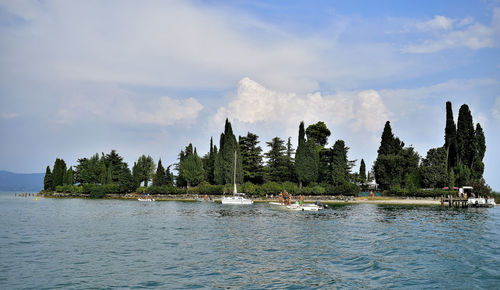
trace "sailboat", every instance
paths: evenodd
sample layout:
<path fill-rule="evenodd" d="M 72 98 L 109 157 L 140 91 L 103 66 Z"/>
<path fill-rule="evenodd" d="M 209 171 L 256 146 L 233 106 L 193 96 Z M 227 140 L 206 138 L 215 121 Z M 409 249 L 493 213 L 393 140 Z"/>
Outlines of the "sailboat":
<path fill-rule="evenodd" d="M 237 192 L 236 179 L 236 169 L 237 153 L 235 150 L 234 165 L 234 170 L 233 183 L 234 187 L 233 192 L 233 196 L 228 196 L 230 197 L 223 196 L 221 202 L 223 204 L 253 204 L 253 201 L 250 199 L 244 198 L 245 193 L 239 193 Z"/>

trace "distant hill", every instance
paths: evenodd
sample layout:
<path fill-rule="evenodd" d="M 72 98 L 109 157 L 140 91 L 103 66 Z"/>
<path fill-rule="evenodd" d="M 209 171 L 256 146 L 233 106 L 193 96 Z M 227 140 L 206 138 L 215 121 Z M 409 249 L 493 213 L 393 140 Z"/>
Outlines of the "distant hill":
<path fill-rule="evenodd" d="M 7 171 L 0 170 L 0 191 L 22 191 L 37 192 L 43 189 L 43 185 L 44 173 L 20 174 Z"/>

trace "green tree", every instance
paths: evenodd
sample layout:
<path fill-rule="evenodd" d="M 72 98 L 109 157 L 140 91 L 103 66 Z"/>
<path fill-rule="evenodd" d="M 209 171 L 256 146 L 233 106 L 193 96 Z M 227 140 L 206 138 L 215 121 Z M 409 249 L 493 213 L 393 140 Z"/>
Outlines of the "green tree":
<path fill-rule="evenodd" d="M 241 154 L 242 160 L 242 165 L 244 178 L 244 182 L 250 181 L 254 184 L 262 184 L 264 181 L 264 169 L 262 159 L 262 149 L 259 145 L 258 136 L 249 132 L 248 131 L 247 136 L 239 136 L 239 146 Z"/>
<path fill-rule="evenodd" d="M 215 166 L 215 161 L 217 154 L 217 147 L 213 145 L 213 138 L 211 138 L 210 141 L 210 149 L 209 153 L 207 157 L 207 170 L 206 168 L 207 181 L 211 184 L 215 184 L 215 178 L 214 174 Z"/>
<path fill-rule="evenodd" d="M 57 158 L 55 162 L 53 167 L 52 180 L 52 186 L 54 190 L 56 188 L 55 187 L 64 185 L 65 176 L 66 172 L 66 164 L 64 160 L 62 159 Z"/>
<path fill-rule="evenodd" d="M 459 112 L 457 126 L 457 146 L 459 159 L 459 163 L 463 164 L 470 168 L 473 162 L 476 155 L 476 143 L 475 132 L 471 113 L 468 106 L 465 104 L 461 106 Z"/>
<path fill-rule="evenodd" d="M 191 184 L 195 186 L 202 182 L 204 178 L 204 171 L 202 162 L 201 158 L 197 154 L 195 149 L 194 154 L 190 154 L 180 162 L 180 172 L 186 181 L 187 183 L 187 188 L 190 188 Z"/>
<path fill-rule="evenodd" d="M 365 183 L 367 181 L 366 170 L 366 166 L 364 160 L 365 159 L 361 159 L 361 161 L 359 171 L 359 178 L 362 183 Z"/>
<path fill-rule="evenodd" d="M 153 158 L 149 156 L 142 155 L 135 164 L 133 173 L 135 177 L 136 177 L 140 185 L 143 181 L 146 188 L 148 185 L 149 180 L 151 180 L 155 172 L 156 167 Z"/>
<path fill-rule="evenodd" d="M 218 154 L 215 160 L 214 173 L 214 179 L 217 184 L 228 184 L 233 182 L 234 158 L 234 152 L 238 153 L 237 154 L 236 179 L 236 183 L 242 183 L 243 181 L 242 159 L 238 143 L 232 129 L 231 123 L 226 119 L 225 127 L 224 132 L 221 136 L 219 150 Z"/>
<path fill-rule="evenodd" d="M 331 134 L 330 130 L 329 130 L 324 122 L 320 121 L 315 124 L 313 124 L 307 127 L 306 131 L 307 139 L 309 140 L 313 139 L 316 145 L 320 147 L 324 147 L 328 142 L 328 138 Z"/>
<path fill-rule="evenodd" d="M 286 165 L 288 169 L 286 180 L 287 181 L 291 181 L 295 182 L 296 180 L 295 167 L 295 160 L 294 156 L 295 152 L 292 146 L 291 139 L 291 137 L 289 137 L 287 142 L 286 151 Z"/>
<path fill-rule="evenodd" d="M 47 166 L 46 171 L 44 178 L 44 190 L 51 190 L 53 189 L 52 182 L 52 174 L 50 168 L 50 166 Z"/>
<path fill-rule="evenodd" d="M 452 169 L 449 174 L 448 179 L 448 183 L 449 189 L 453 189 L 455 186 L 455 177 L 454 170 Z"/>
<path fill-rule="evenodd" d="M 286 148 L 284 145 L 284 141 L 278 137 L 274 137 L 271 142 L 266 142 L 267 146 L 270 147 L 270 150 L 264 154 L 267 159 L 267 164 L 266 168 L 268 181 L 281 182 L 287 181 L 288 173 L 286 152 Z"/>
<path fill-rule="evenodd" d="M 167 185 L 168 183 L 167 179 L 166 172 L 162 164 L 161 159 L 159 159 L 156 171 L 156 173 L 153 179 L 153 186 L 160 186 Z"/>
<path fill-rule="evenodd" d="M 77 160 L 77 164 L 75 168 L 75 172 L 74 173 L 76 182 L 82 184 L 98 184 L 101 182 L 102 172 L 102 168 L 103 170 L 101 159 L 97 153 L 89 158 L 81 158 Z"/>
<path fill-rule="evenodd" d="M 445 186 L 449 183 L 447 169 L 447 151 L 444 146 L 437 148 L 433 148 L 428 151 L 426 158 L 423 159 L 421 165 L 420 170 L 423 186 L 427 188 L 440 188 Z"/>
<path fill-rule="evenodd" d="M 331 183 L 335 186 L 344 184 L 348 182 L 348 177 L 350 173 L 350 168 L 348 162 L 347 153 L 349 148 L 345 146 L 345 142 L 342 140 L 337 140 L 334 145 L 332 149 L 332 155 Z"/>
<path fill-rule="evenodd" d="M 457 165 L 457 131 L 453 115 L 452 106 L 451 102 L 447 101 L 446 104 L 446 117 L 445 138 L 445 142 L 444 146 L 447 154 L 447 170 L 449 171 Z"/>
<path fill-rule="evenodd" d="M 378 150 L 378 155 L 385 155 L 398 154 L 400 151 L 404 147 L 404 143 L 392 133 L 392 129 L 389 121 L 387 121 L 384 127 L 383 134 L 382 132 L 381 142 L 380 146 Z"/>
<path fill-rule="evenodd" d="M 475 137 L 476 153 L 474 159 L 472 163 L 471 170 L 472 178 L 479 181 L 482 177 L 484 172 L 484 166 L 483 159 L 485 155 L 486 150 L 486 146 L 484 133 L 481 125 L 477 122 L 475 133 Z"/>
<path fill-rule="evenodd" d="M 66 177 L 65 184 L 69 185 L 73 185 L 74 183 L 74 172 L 72 168 L 73 167 L 70 167 L 67 172 Z"/>
<path fill-rule="evenodd" d="M 306 141 L 305 137 L 304 122 L 300 122 L 299 129 L 298 145 L 295 156 L 295 168 L 297 177 L 299 184 L 299 188 L 302 188 L 302 184 L 306 185 L 312 182 L 316 182 L 318 178 L 318 171 L 319 157 L 316 145 L 312 139 Z"/>

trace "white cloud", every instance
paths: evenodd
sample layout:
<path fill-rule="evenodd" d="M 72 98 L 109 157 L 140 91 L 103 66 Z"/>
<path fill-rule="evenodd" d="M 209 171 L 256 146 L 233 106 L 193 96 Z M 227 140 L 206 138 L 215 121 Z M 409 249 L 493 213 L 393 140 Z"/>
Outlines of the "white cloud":
<path fill-rule="evenodd" d="M 16 113 L 2 113 L 1 116 L 1 118 L 6 120 L 8 119 L 12 119 L 18 117 L 18 114 Z"/>
<path fill-rule="evenodd" d="M 483 48 L 496 47 L 499 45 L 498 40 L 500 33 L 500 8 L 495 8 L 493 12 L 493 18 L 490 26 L 476 22 L 470 16 L 462 19 L 452 19 L 442 16 L 436 16 L 432 20 L 415 24 L 418 30 L 434 32 L 428 36 L 432 37 L 419 43 L 406 46 L 403 51 L 409 53 L 432 53 L 448 49 L 455 48 L 464 47 L 475 50 Z"/>
<path fill-rule="evenodd" d="M 454 20 L 446 17 L 444 16 L 437 15 L 431 20 L 423 22 L 417 23 L 416 26 L 419 30 L 425 30 L 423 31 L 429 30 L 433 30 L 437 29 L 442 30 L 448 30 L 452 28 Z"/>
<path fill-rule="evenodd" d="M 81 91 L 77 94 L 68 96 L 64 98 L 57 112 L 56 122 L 60 124 L 66 124 L 91 119 L 97 119 L 112 123 L 135 125 L 148 124 L 164 126 L 179 125 L 182 127 L 191 125 L 197 120 L 199 113 L 202 111 L 203 107 L 195 98 L 177 99 L 166 96 L 156 97 L 141 97 L 124 90 L 113 87 L 100 86 L 97 88 L 90 88 L 90 91 Z"/>
<path fill-rule="evenodd" d="M 234 99 L 229 102 L 226 107 L 220 107 L 215 116 L 215 120 L 218 124 L 227 117 L 245 123 L 277 123 L 288 128 L 295 128 L 300 121 L 311 124 L 320 120 L 324 121 L 330 126 L 340 125 L 349 127 L 356 131 L 376 131 L 381 129 L 389 114 L 378 92 L 373 90 L 347 92 L 343 92 L 332 95 L 323 95 L 319 92 L 302 95 L 271 90 L 248 78 L 244 78 L 239 83 L 237 94 Z"/>

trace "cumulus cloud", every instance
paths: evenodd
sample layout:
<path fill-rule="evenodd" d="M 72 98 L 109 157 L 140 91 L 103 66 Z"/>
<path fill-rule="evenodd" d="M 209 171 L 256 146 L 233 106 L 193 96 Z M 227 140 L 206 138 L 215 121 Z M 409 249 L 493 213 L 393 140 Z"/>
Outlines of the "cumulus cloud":
<path fill-rule="evenodd" d="M 432 53 L 453 48 L 464 47 L 475 50 L 483 48 L 496 47 L 499 45 L 498 40 L 500 33 L 500 8 L 495 8 L 493 14 L 493 18 L 490 25 L 485 25 L 475 21 L 472 17 L 468 17 L 461 19 L 453 19 L 442 16 L 435 16 L 432 20 L 416 23 L 415 26 L 419 31 L 429 32 L 428 38 L 420 43 L 412 44 L 405 47 L 403 51 L 409 53 Z"/>
<path fill-rule="evenodd" d="M 197 119 L 199 114 L 204 107 L 195 98 L 178 99 L 167 96 L 155 97 L 141 97 L 127 91 L 115 88 L 101 88 L 96 92 L 82 92 L 81 93 L 65 97 L 58 109 L 56 116 L 56 122 L 60 124 L 67 124 L 88 119 L 98 119 L 110 123 L 134 125 L 139 125 L 146 124 L 164 126 L 178 125 L 182 127 L 192 125 Z"/>
<path fill-rule="evenodd" d="M 379 131 L 388 117 L 389 113 L 380 95 L 374 90 L 338 93 L 334 95 L 323 95 L 319 92 L 302 95 L 271 90 L 248 78 L 240 80 L 236 96 L 224 107 L 219 108 L 214 119 L 219 123 L 227 117 L 242 122 L 251 124 L 260 122 L 265 123 L 269 122 L 281 124 L 295 128 L 300 121 L 311 123 L 321 120 L 332 126 L 339 125 L 346 126 L 356 131 Z"/>

